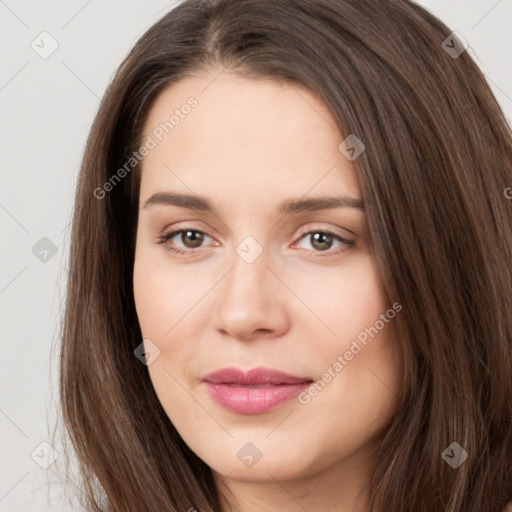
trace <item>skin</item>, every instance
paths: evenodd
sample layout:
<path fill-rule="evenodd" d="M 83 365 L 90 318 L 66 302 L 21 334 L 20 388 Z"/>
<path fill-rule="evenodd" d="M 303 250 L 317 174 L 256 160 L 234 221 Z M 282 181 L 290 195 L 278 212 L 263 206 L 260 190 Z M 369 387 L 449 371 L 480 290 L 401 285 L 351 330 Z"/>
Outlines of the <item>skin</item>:
<path fill-rule="evenodd" d="M 246 415 L 228 411 L 213 401 L 201 379 L 208 373 L 231 365 L 244 370 L 264 366 L 317 381 L 350 346 L 353 340 L 391 307 L 384 293 L 374 260 L 365 211 L 350 206 L 280 215 L 277 208 L 283 200 L 329 196 L 361 197 L 355 166 L 337 149 L 343 139 L 326 105 L 305 89 L 264 79 L 251 80 L 214 69 L 209 73 L 187 77 L 165 89 L 153 106 L 145 125 L 144 138 L 193 95 L 199 103 L 143 160 L 134 272 L 134 295 L 140 325 L 149 352 L 156 345 L 161 353 L 147 368 L 157 394 L 166 413 L 190 448 L 212 469 L 233 510 L 250 511 L 342 510 L 349 512 L 364 510 L 369 473 L 382 430 L 395 412 L 400 394 L 401 360 L 392 320 L 307 404 L 303 404 L 296 398 L 266 413 Z M 215 213 L 162 204 L 144 205 L 153 194 L 166 191 L 207 196 L 215 206 Z M 253 237 L 264 251 L 250 264 L 235 251 L 247 236 Z M 250 468 L 241 462 L 236 453 L 249 441 L 261 452 L 261 459 Z M 180 229 L 206 232 L 202 242 L 180 234 L 160 245 L 158 235 Z M 311 234 L 332 231 L 354 243 L 349 246 L 333 237 L 318 245 Z M 167 248 L 173 245 L 187 252 L 179 256 Z"/>

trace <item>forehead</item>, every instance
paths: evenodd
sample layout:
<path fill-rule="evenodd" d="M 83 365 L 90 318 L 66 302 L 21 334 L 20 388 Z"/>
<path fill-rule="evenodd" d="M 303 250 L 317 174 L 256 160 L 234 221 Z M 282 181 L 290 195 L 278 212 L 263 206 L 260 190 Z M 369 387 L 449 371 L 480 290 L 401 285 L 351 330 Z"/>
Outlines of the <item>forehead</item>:
<path fill-rule="evenodd" d="M 152 107 L 145 124 L 143 140 L 150 136 L 155 142 L 155 147 L 144 157 L 142 165 L 141 198 L 159 189 L 171 188 L 189 192 L 210 194 L 214 191 L 239 197 L 259 196 L 263 197 L 303 195 L 309 192 L 336 193 L 358 197 L 359 189 L 353 164 L 337 149 L 343 139 L 326 104 L 305 88 L 268 79 L 246 79 L 225 71 L 188 77 L 172 85 L 162 92 Z"/>

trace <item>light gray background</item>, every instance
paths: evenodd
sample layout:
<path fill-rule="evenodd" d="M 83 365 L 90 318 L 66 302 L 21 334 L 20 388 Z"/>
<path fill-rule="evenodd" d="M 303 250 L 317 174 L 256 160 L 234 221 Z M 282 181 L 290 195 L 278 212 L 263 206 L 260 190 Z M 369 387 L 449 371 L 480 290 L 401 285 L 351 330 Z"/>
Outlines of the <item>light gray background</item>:
<path fill-rule="evenodd" d="M 49 461 L 52 451 L 41 442 L 50 441 L 49 433 L 57 402 L 57 350 L 51 351 L 52 346 L 58 346 L 59 322 L 65 287 L 71 209 L 75 183 L 86 136 L 101 97 L 117 66 L 143 32 L 173 6 L 174 2 L 153 0 L 142 2 L 83 0 L 44 2 L 17 0 L 0 1 L 1 46 L 0 97 L 3 129 L 1 140 L 2 183 L 0 197 L 1 246 L 0 303 L 2 314 L 2 356 L 0 362 L 0 511 L 63 511 L 72 509 L 60 502 L 59 472 L 62 455 L 46 471 L 33 460 Z M 425 0 L 419 1 L 469 42 L 471 55 L 477 59 L 508 118 L 512 118 L 512 0 Z M 45 60 L 31 48 L 33 40 L 41 52 L 52 47 L 49 37 L 39 35 L 46 30 L 58 44 L 57 50 Z M 32 249 L 45 236 L 57 247 L 56 256 Z M 60 454 L 60 446 L 53 447 Z"/>

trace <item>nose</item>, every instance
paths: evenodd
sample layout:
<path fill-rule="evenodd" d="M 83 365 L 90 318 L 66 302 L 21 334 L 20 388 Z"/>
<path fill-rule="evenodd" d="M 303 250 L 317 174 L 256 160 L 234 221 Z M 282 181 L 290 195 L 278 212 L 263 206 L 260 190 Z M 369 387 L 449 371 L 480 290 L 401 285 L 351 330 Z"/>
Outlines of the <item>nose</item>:
<path fill-rule="evenodd" d="M 290 320 L 286 306 L 286 292 L 281 281 L 277 278 L 274 271 L 268 268 L 269 263 L 265 250 L 255 261 L 249 263 L 235 253 L 231 270 L 219 285 L 215 318 L 215 326 L 217 330 L 239 340 L 248 341 L 260 338 L 270 338 L 282 336 L 289 328 Z"/>

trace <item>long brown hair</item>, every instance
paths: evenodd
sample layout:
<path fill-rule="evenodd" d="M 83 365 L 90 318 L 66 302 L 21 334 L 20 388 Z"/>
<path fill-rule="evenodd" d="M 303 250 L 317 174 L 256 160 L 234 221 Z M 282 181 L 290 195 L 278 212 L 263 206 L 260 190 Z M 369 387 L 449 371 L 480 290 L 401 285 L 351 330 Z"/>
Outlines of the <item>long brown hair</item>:
<path fill-rule="evenodd" d="M 119 68 L 103 98 L 89 136 L 79 177 L 72 231 L 68 287 L 62 337 L 60 381 L 63 420 L 79 464 L 84 501 L 89 510 L 102 510 L 96 489 L 103 488 L 110 511 L 221 511 L 221 498 L 210 468 L 188 448 L 166 415 L 154 391 L 146 367 L 133 355 L 142 338 L 134 304 L 132 281 L 140 176 L 138 165 L 103 195 L 97 193 L 140 147 L 142 127 L 157 96 L 171 84 L 195 72 L 216 67 L 250 78 L 266 77 L 307 88 L 324 101 L 334 115 L 342 140 L 354 133 L 367 148 L 356 161 L 377 264 L 388 296 L 404 307 L 395 320 L 404 363 L 403 398 L 385 433 L 374 463 L 369 509 L 381 512 L 498 512 L 512 496 L 512 204 L 503 191 L 512 185 L 512 133 L 484 77 L 467 51 L 455 56 L 443 44 L 452 31 L 420 6 L 405 0 L 185 0 L 144 33 Z M 452 469 L 441 454 L 454 441 L 469 454 L 464 464 Z"/>

